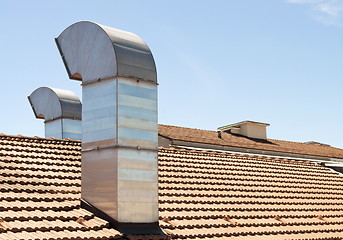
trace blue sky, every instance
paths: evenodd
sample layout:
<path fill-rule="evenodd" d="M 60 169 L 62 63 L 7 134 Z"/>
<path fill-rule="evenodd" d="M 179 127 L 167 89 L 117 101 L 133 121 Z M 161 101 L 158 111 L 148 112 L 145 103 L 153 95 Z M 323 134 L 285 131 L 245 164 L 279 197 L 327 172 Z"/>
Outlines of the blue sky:
<path fill-rule="evenodd" d="M 272 125 L 267 129 L 269 138 L 303 142 L 308 141 L 317 141 L 343 148 L 343 115 L 341 107 L 343 102 L 343 40 L 343 0 L 269 0 L 257 1 L 253 0 L 225 1 L 175 1 L 130 1 L 95 1 L 88 3 L 84 1 L 7 1 L 0 2 L 0 48 L 1 56 L 0 60 L 2 84 L 0 97 L 2 113 L 0 120 L 0 132 L 8 134 L 19 134 L 31 136 L 44 136 L 43 121 L 35 119 L 27 99 L 28 95 L 38 87 L 47 86 L 72 90 L 81 97 L 80 82 L 69 80 L 55 44 L 54 39 L 67 27 L 77 21 L 88 20 L 116 28 L 136 33 L 147 42 L 153 53 L 157 65 L 159 88 L 159 122 L 165 124 L 213 130 L 220 126 L 245 120 L 266 122 Z"/>

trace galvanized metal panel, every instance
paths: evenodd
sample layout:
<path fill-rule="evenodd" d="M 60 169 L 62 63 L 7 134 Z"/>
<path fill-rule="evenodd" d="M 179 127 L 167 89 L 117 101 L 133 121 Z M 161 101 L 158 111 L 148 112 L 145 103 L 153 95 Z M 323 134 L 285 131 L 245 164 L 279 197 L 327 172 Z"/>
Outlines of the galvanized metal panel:
<path fill-rule="evenodd" d="M 66 119 L 61 119 L 62 123 L 62 138 L 68 138 L 76 140 L 81 140 L 82 138 L 82 125 L 80 120 Z"/>
<path fill-rule="evenodd" d="M 151 171 L 144 169 L 145 170 L 137 169 L 135 167 L 132 169 L 119 169 L 118 172 L 118 179 L 122 180 L 135 181 L 142 182 L 140 181 L 149 182 L 156 182 L 157 173 L 153 170 L 149 170 Z"/>
<path fill-rule="evenodd" d="M 124 84 L 129 81 L 127 80 L 121 79 L 118 85 L 118 91 L 121 94 L 125 95 L 138 97 L 146 99 L 157 100 L 157 93 L 156 95 L 157 89 L 150 89 L 139 86 L 133 86 L 129 84 Z"/>
<path fill-rule="evenodd" d="M 81 121 L 79 120 L 65 119 L 55 119 L 57 120 L 50 121 L 45 123 L 45 137 L 48 138 L 53 137 L 59 139 L 65 139 L 67 138 L 77 140 L 81 140 L 82 138 Z"/>
<path fill-rule="evenodd" d="M 123 138 L 119 141 L 122 146 L 132 146 L 134 148 L 138 149 L 143 147 L 144 145 L 144 148 L 152 149 L 156 149 L 157 148 L 157 144 L 154 142 L 140 141 L 136 140 L 124 139 Z"/>
<path fill-rule="evenodd" d="M 118 158 L 122 160 L 118 162 L 118 168 L 121 169 L 128 169 L 133 168 L 139 170 L 152 170 L 157 169 L 158 165 L 156 152 L 150 151 L 138 151 L 135 149 L 127 149 L 124 151 L 119 151 L 118 154 Z M 157 177 L 155 180 L 157 181 Z"/>
<path fill-rule="evenodd" d="M 149 110 L 156 110 L 157 101 L 139 97 L 125 95 L 123 94 L 118 94 L 118 101 L 121 102 L 121 105 L 131 107 L 144 109 Z"/>
<path fill-rule="evenodd" d="M 143 129 L 149 131 L 157 132 L 158 131 L 158 127 L 157 127 L 155 122 L 151 121 L 144 120 L 140 119 L 127 117 L 123 116 L 118 116 L 118 127 L 121 128 L 122 128 Z"/>
<path fill-rule="evenodd" d="M 143 82 L 138 84 L 132 80 L 119 78 L 83 86 L 83 147 L 91 143 L 97 150 L 90 151 L 85 147 L 82 156 L 82 198 L 102 210 L 115 219 L 125 222 L 156 222 L 158 218 L 156 214 L 147 213 L 133 214 L 146 211 L 138 208 L 149 209 L 158 205 L 157 162 L 157 94 L 156 85 L 152 87 L 150 83 Z M 131 203 L 130 209 L 121 210 L 119 202 Z M 138 150 L 133 148 L 138 146 L 143 147 L 150 147 L 156 151 Z M 109 146 L 107 140 L 111 140 L 119 145 L 116 148 Z M 141 105 L 134 103 L 133 99 L 138 99 L 145 104 Z M 141 86 L 142 92 L 138 91 Z M 110 208 L 115 206 L 115 210 Z M 122 206 L 127 206 L 123 203 Z"/>
<path fill-rule="evenodd" d="M 118 119 L 124 122 L 118 122 L 118 143 L 128 140 L 135 140 L 141 142 L 133 145 L 138 146 L 146 146 L 151 145 L 148 143 L 156 143 L 157 148 L 158 137 L 157 128 L 157 85 L 153 86 L 146 82 L 139 82 L 126 79 L 118 79 L 118 93 L 120 93 L 120 97 L 118 97 Z M 147 109 L 146 104 L 139 105 L 141 104 L 132 105 L 132 97 L 141 99 L 143 103 L 150 101 L 149 109 Z M 135 126 L 130 126 L 124 121 L 129 118 L 131 122 L 142 123 Z M 155 128 L 150 126 L 147 122 L 154 123 Z M 142 143 L 147 141 L 147 144 Z"/>
<path fill-rule="evenodd" d="M 118 166 L 118 217 L 122 222 L 126 219 L 137 222 L 150 222 L 157 221 L 158 217 L 158 194 L 157 167 L 157 146 L 158 142 L 157 123 L 157 86 L 144 82 L 139 82 L 126 79 L 118 79 L 118 94 L 121 94 L 118 98 L 118 143 L 123 145 L 129 143 L 130 145 L 144 147 L 152 147 L 156 149 L 156 152 L 123 148 L 119 149 Z M 132 98 L 140 99 L 143 104 L 132 104 Z M 146 102 L 150 102 L 148 109 Z M 149 208 L 152 212 L 148 213 Z M 132 207 L 127 209 L 128 205 Z"/>
<path fill-rule="evenodd" d="M 83 21 L 74 24 L 65 29 L 56 39 L 59 49 L 65 63 L 70 79 L 81 80 L 78 75 L 82 76 L 82 82 L 92 81 L 101 78 L 105 78 L 119 76 L 134 78 L 156 82 L 157 80 L 155 63 L 151 52 L 149 48 L 143 40 L 135 34 L 91 22 Z"/>
<path fill-rule="evenodd" d="M 128 139 L 140 141 L 155 142 L 157 141 L 157 136 L 156 132 L 130 128 L 119 128 L 118 131 L 118 135 L 119 139 L 123 138 L 124 139 Z"/>
<path fill-rule="evenodd" d="M 134 219 L 134 222 L 140 223 L 143 222 L 156 222 L 156 219 L 158 219 L 158 202 L 134 202 L 136 203 L 122 201 L 118 203 L 118 210 L 120 211 L 118 214 L 118 221 L 121 222 L 125 222 L 126 219 Z"/>
<path fill-rule="evenodd" d="M 82 123 L 83 135 L 83 143 L 93 142 L 110 139 L 115 139 L 117 134 L 117 118 L 116 109 L 117 103 L 116 84 L 116 80 L 109 80 L 100 83 L 83 86 L 83 119 Z"/>
<path fill-rule="evenodd" d="M 96 151 L 88 151 L 82 153 L 82 162 L 81 166 L 82 170 L 81 193 L 81 197 L 96 207 L 107 213 L 107 214 L 117 220 L 117 151 L 119 150 L 113 148 L 109 148 Z"/>
<path fill-rule="evenodd" d="M 118 202 L 127 202 L 132 204 L 133 205 L 136 203 L 146 203 L 148 207 L 149 204 L 157 203 L 158 196 L 159 195 L 150 190 L 153 189 L 157 186 L 158 182 L 143 182 L 140 180 L 135 181 L 133 180 L 122 180 L 118 181 Z M 118 217 L 125 211 L 139 212 L 142 209 L 136 209 L 132 208 L 129 210 L 119 209 L 118 212 Z M 143 222 L 153 222 L 153 220 L 151 219 L 146 218 Z M 137 221 L 137 219 L 132 219 L 132 221 Z"/>
<path fill-rule="evenodd" d="M 45 137 L 48 138 L 53 137 L 59 139 L 63 139 L 62 126 L 62 119 L 56 119 L 58 120 L 47 122 L 45 124 Z"/>
<path fill-rule="evenodd" d="M 119 111 L 121 116 L 125 117 L 129 117 L 139 119 L 151 121 L 155 121 L 157 118 L 157 112 L 152 110 L 148 110 L 139 108 L 130 107 L 123 105 L 119 105 L 118 108 Z"/>

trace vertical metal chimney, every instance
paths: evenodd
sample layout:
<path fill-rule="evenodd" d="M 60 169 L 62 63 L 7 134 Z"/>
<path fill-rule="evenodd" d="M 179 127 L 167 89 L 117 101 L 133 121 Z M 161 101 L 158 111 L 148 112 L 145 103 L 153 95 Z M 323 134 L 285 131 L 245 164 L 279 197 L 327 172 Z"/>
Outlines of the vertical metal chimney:
<path fill-rule="evenodd" d="M 90 206 L 112 218 L 117 223 L 146 223 L 158 223 L 158 190 L 157 167 L 158 134 L 157 113 L 157 80 L 155 63 L 151 51 L 145 42 L 135 34 L 108 27 L 90 22 L 78 22 L 68 27 L 55 39 L 70 78 L 76 80 L 82 80 L 83 97 L 82 120 L 82 200 Z"/>
<path fill-rule="evenodd" d="M 68 138 L 76 140 L 81 140 L 81 112 L 82 106 L 80 101 L 78 97 L 71 91 L 47 87 L 40 87 L 31 93 L 31 94 L 28 98 L 37 119 L 45 119 L 45 137 L 52 137 L 60 139 Z"/>

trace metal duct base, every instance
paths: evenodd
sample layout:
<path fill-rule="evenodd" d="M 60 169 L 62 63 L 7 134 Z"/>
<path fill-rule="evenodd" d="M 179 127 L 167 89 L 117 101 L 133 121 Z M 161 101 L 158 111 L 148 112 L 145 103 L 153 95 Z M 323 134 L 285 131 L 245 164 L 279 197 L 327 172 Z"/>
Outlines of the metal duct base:
<path fill-rule="evenodd" d="M 81 208 L 83 208 L 91 212 L 96 216 L 105 220 L 109 222 L 110 226 L 111 227 L 116 229 L 122 233 L 126 235 L 162 235 L 167 236 L 161 229 L 158 222 L 148 223 L 121 223 L 112 218 L 106 214 L 104 212 L 93 206 L 87 202 L 85 200 L 81 199 Z"/>

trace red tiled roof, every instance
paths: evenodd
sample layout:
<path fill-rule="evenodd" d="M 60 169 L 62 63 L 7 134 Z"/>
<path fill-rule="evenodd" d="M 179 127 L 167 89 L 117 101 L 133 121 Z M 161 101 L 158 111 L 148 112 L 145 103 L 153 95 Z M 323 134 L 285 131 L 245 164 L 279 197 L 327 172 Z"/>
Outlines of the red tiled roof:
<path fill-rule="evenodd" d="M 0 239 L 24 239 L 45 239 L 49 240 L 58 239 L 117 239 L 123 235 L 114 229 L 110 229 L 107 222 L 95 216 L 90 212 L 80 208 L 81 161 L 80 154 L 81 147 L 79 141 L 44 139 L 1 135 L 0 140 L 0 164 L 1 168 L 0 181 Z"/>
<path fill-rule="evenodd" d="M 325 167 L 310 162 L 289 160 L 267 157 L 260 157 L 234 154 L 172 149 L 160 149 L 159 154 L 160 213 L 161 227 L 174 238 L 241 239 L 340 239 L 343 235 L 343 176 Z"/>
<path fill-rule="evenodd" d="M 303 143 L 270 139 L 266 141 L 262 141 L 228 133 L 222 132 L 221 138 L 218 137 L 218 133 L 216 131 L 204 130 L 189 128 L 165 125 L 159 124 L 159 128 L 158 130 L 160 135 L 167 137 L 171 139 L 189 142 L 200 143 L 224 146 L 242 148 L 270 151 L 287 153 L 309 155 L 314 156 L 338 158 L 343 158 L 343 149 L 333 147 L 323 144 L 307 143 Z"/>
<path fill-rule="evenodd" d="M 290 160 L 271 157 L 165 148 L 159 148 L 159 181 L 160 227 L 174 239 L 303 239 L 341 239 L 343 235 L 343 177 L 327 168 L 308 161 Z M 121 233 L 108 227 L 108 223 L 96 217 L 90 212 L 80 208 L 80 141 L 20 137 L 3 135 L 0 138 L 0 163 L 2 167 L 0 177 L 0 239 L 71 239 L 114 239 L 123 237 Z M 158 239 L 160 236 L 125 236 L 129 239 Z"/>

